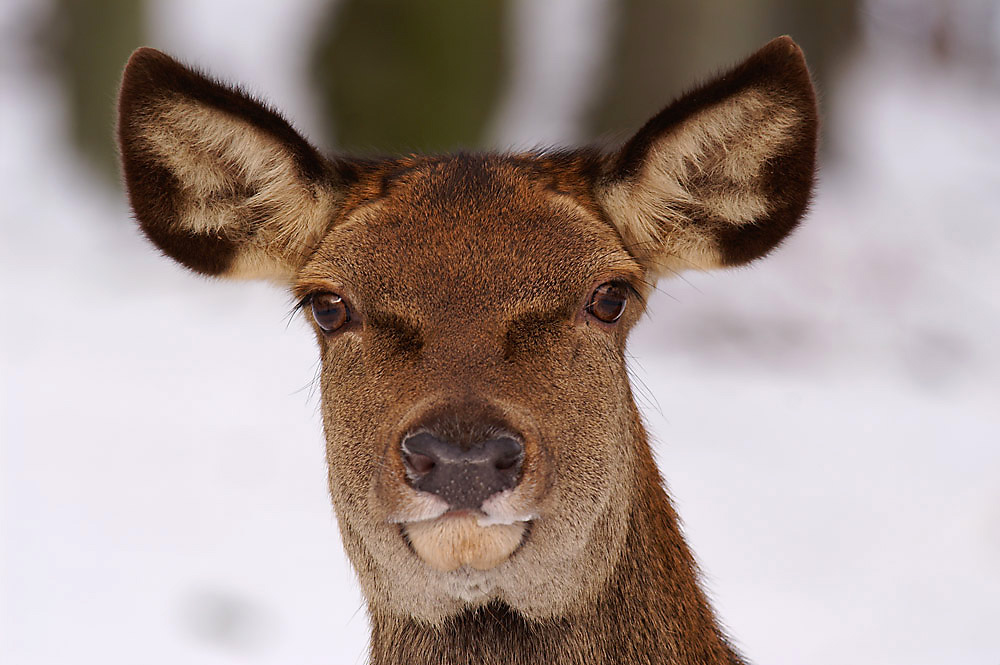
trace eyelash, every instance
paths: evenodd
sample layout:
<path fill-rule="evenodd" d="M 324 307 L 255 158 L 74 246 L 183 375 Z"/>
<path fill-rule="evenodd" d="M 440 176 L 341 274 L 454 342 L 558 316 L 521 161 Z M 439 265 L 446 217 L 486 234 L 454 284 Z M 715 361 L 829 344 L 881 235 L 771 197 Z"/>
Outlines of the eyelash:
<path fill-rule="evenodd" d="M 306 307 L 311 304 L 312 298 L 314 297 L 315 293 L 309 293 L 301 298 L 293 305 L 288 314 L 288 317 L 291 318 L 295 316 L 299 313 L 305 310 Z"/>

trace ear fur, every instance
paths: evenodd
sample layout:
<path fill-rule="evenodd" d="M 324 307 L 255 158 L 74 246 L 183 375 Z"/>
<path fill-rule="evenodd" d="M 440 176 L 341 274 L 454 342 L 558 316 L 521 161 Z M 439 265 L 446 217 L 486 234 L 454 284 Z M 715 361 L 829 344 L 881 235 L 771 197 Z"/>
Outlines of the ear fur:
<path fill-rule="evenodd" d="M 328 228 L 340 199 L 341 175 L 336 167 L 322 158 L 281 116 L 243 93 L 204 77 L 155 49 L 143 48 L 132 54 L 124 71 L 119 99 L 118 136 L 124 178 L 133 209 L 143 233 L 166 254 L 193 270 L 210 275 L 268 279 L 287 283 Z"/>
<path fill-rule="evenodd" d="M 705 269 L 744 264 L 768 253 L 795 227 L 807 206 L 814 178 L 818 120 L 815 95 L 802 52 L 789 37 L 776 38 L 737 67 L 685 95 L 658 114 L 606 162 L 597 190 L 602 206 L 634 255 L 655 275 L 690 268 Z"/>

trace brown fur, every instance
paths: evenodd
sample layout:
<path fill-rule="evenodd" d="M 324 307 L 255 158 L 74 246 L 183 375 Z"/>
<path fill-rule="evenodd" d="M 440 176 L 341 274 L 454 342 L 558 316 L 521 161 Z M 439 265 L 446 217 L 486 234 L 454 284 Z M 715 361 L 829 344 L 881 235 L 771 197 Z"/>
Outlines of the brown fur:
<path fill-rule="evenodd" d="M 792 231 L 805 211 L 814 176 L 818 124 L 815 96 L 801 51 L 788 36 L 775 39 L 736 68 L 689 93 L 654 117 L 614 156 L 600 185 L 620 228 L 647 262 L 666 269 L 704 268 L 738 265 L 764 256 Z"/>
<path fill-rule="evenodd" d="M 305 303 L 313 293 L 334 292 L 350 304 L 352 320 L 332 334 L 316 329 L 323 365 L 321 380 L 330 490 L 346 550 L 358 573 L 372 620 L 371 663 L 739 663 L 712 615 L 650 451 L 625 370 L 626 335 L 641 315 L 651 282 L 665 270 L 741 264 L 766 254 L 794 227 L 806 206 L 812 182 L 816 134 L 815 100 L 802 56 L 790 39 L 777 39 L 740 66 L 666 108 L 614 154 L 588 149 L 547 154 L 416 156 L 378 160 L 323 159 L 274 112 L 236 91 L 202 77 L 155 51 L 141 50 L 132 57 L 123 78 L 119 132 L 126 183 L 139 224 L 160 250 L 193 269 L 213 275 L 267 278 L 288 284 Z M 443 515 L 441 499 L 408 485 L 399 441 L 420 429 L 467 447 L 497 432 L 512 432 L 523 441 L 524 459 L 518 484 L 483 503 L 483 514 Z M 634 295 L 618 323 L 601 322 L 584 308 L 596 286 L 614 279 L 629 285 Z"/>

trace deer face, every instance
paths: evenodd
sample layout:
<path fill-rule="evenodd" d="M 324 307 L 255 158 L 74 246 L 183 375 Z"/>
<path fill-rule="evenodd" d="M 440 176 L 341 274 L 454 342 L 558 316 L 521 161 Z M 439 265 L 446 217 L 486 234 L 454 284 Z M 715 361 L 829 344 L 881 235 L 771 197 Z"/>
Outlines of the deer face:
<path fill-rule="evenodd" d="M 475 605 L 500 600 L 529 618 L 553 617 L 582 606 L 600 594 L 620 558 L 639 483 L 659 481 L 630 391 L 624 359 L 626 334 L 641 315 L 648 286 L 663 270 L 739 265 L 767 253 L 793 228 L 805 207 L 812 181 L 816 128 L 814 99 L 801 54 L 789 39 L 777 39 L 727 75 L 689 94 L 656 116 L 616 153 L 587 150 L 550 154 L 415 157 L 377 161 L 323 158 L 271 110 L 148 49 L 137 51 L 126 69 L 120 103 L 119 137 L 128 192 L 142 230 L 167 254 L 196 271 L 219 276 L 267 278 L 290 287 L 314 325 L 322 357 L 321 388 L 331 495 L 346 548 L 373 609 L 435 622 Z"/>
<path fill-rule="evenodd" d="M 618 491 L 628 487 L 635 463 L 629 428 L 634 415 L 623 359 L 625 335 L 642 310 L 643 271 L 599 213 L 555 187 L 544 165 L 497 157 L 458 157 L 444 160 L 413 160 L 372 199 L 344 214 L 298 275 L 295 288 L 309 308 L 335 295 L 337 328 L 323 330 L 323 309 L 315 319 L 323 361 L 322 388 L 331 491 L 345 538 L 354 558 L 368 563 L 370 577 L 393 591 L 392 600 L 432 611 L 502 594 L 537 599 L 539 571 L 579 568 L 574 577 L 585 576 L 595 559 L 582 535 L 602 532 L 601 543 L 614 542 L 625 513 Z"/>

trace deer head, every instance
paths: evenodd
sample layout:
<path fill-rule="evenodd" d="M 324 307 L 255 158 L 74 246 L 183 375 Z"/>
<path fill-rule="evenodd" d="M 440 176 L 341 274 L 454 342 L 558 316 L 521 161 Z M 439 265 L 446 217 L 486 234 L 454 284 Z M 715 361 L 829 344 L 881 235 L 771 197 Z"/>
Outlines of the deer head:
<path fill-rule="evenodd" d="M 619 149 L 516 154 L 466 154 L 369 159 L 322 156 L 275 111 L 237 90 L 212 80 L 149 48 L 135 52 L 125 70 L 120 99 L 119 138 L 125 179 L 135 215 L 145 235 L 166 254 L 194 271 L 219 277 L 269 279 L 290 289 L 314 327 L 322 360 L 321 384 L 330 491 L 344 543 L 374 616 L 440 627 L 485 605 L 502 608 L 520 621 L 548 622 L 591 613 L 617 593 L 625 604 L 647 593 L 641 580 L 622 582 L 624 568 L 660 570 L 676 579 L 647 581 L 693 605 L 705 605 L 647 443 L 627 377 L 624 354 L 627 335 L 643 313 L 645 297 L 661 274 L 740 265 L 766 255 L 794 228 L 806 207 L 813 179 L 817 123 L 814 95 L 802 54 L 790 38 L 778 38 L 726 74 L 692 91 L 655 116 Z"/>

